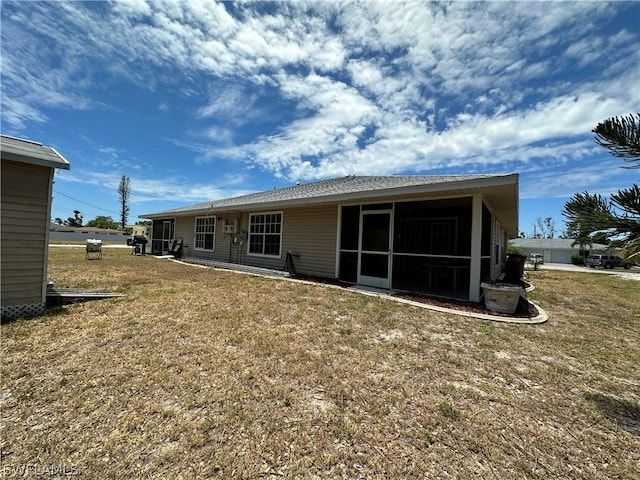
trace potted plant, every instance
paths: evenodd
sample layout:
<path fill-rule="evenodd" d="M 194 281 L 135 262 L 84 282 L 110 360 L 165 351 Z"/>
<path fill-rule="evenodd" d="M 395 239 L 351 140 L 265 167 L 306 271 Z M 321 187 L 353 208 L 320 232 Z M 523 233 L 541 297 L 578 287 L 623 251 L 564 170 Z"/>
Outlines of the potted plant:
<path fill-rule="evenodd" d="M 519 285 L 504 283 L 498 283 L 482 282 L 481 286 L 484 292 L 484 298 L 486 307 L 491 310 L 502 313 L 507 313 L 511 314 L 515 313 L 518 303 L 520 297 L 523 292 L 523 288 Z"/>

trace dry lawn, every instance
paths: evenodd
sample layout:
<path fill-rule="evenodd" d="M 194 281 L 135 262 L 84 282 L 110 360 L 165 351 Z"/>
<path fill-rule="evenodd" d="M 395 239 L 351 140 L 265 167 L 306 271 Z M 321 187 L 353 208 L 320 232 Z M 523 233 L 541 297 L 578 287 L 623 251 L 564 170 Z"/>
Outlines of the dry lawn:
<path fill-rule="evenodd" d="M 640 283 L 611 276 L 541 271 L 530 274 L 537 289 L 532 295 L 551 315 L 548 324 L 533 326 L 500 324 L 448 315 L 337 289 L 182 265 L 149 257 L 132 257 L 127 250 L 104 249 L 103 260 L 85 261 L 83 249 L 57 248 L 50 251 L 50 278 L 60 287 L 105 288 L 128 294 L 125 298 L 87 302 L 49 311 L 45 316 L 2 325 L 1 470 L 6 479 L 58 471 L 93 479 L 164 478 L 498 478 L 581 479 L 638 478 L 640 459 Z"/>

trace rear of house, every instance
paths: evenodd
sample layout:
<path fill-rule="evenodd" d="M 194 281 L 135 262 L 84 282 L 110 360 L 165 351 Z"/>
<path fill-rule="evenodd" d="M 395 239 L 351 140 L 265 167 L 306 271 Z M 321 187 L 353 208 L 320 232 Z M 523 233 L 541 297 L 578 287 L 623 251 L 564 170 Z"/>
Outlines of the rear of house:
<path fill-rule="evenodd" d="M 517 234 L 518 174 L 478 176 L 442 176 L 344 177 L 211 202 L 141 216 L 152 220 L 151 251 L 155 254 L 167 253 L 174 238 L 184 239 L 184 257 L 285 270 L 292 261 L 297 274 L 330 278 L 361 285 L 479 301 L 481 280 L 496 278 L 502 270 L 507 239 Z"/>
<path fill-rule="evenodd" d="M 47 259 L 52 188 L 55 168 L 69 169 L 69 163 L 54 149 L 35 142 L 1 135 L 0 140 L 1 200 L 1 252 L 0 257 L 2 318 L 9 318 L 38 314 L 43 311 L 46 303 Z"/>

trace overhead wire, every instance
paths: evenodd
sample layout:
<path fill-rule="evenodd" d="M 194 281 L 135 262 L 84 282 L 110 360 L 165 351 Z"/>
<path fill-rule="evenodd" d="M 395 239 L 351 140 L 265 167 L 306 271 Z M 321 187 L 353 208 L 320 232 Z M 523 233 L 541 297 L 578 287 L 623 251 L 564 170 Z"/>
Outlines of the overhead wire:
<path fill-rule="evenodd" d="M 81 203 L 88 206 L 110 213 L 117 215 L 121 214 L 120 213 L 112 210 L 107 209 L 94 205 L 91 204 L 79 199 L 70 196 L 63 193 L 59 191 L 56 191 L 55 193 L 63 196 L 70 199 Z"/>

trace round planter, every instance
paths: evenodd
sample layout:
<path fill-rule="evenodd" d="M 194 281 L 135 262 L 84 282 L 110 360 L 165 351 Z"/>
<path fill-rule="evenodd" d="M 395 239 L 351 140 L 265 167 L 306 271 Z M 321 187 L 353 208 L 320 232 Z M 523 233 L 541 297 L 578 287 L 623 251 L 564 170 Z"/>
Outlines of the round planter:
<path fill-rule="evenodd" d="M 488 283 L 481 283 L 484 293 L 485 304 L 487 308 L 496 312 L 513 314 L 516 310 L 520 296 L 522 291 L 522 287 L 511 284 L 498 283 L 494 284 Z"/>

